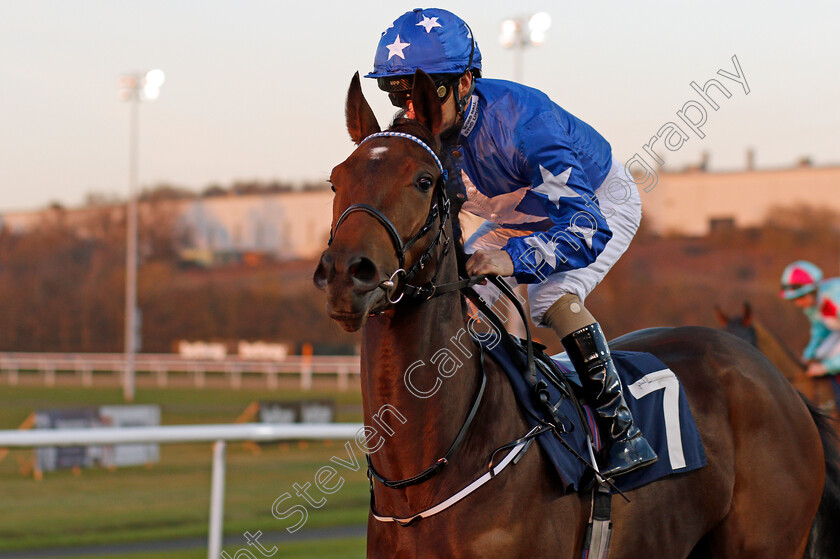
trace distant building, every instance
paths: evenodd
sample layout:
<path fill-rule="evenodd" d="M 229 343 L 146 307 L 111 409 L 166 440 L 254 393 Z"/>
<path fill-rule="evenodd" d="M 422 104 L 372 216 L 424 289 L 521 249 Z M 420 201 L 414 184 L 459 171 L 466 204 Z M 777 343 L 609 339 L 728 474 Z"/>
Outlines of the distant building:
<path fill-rule="evenodd" d="M 325 190 L 263 194 L 217 196 L 184 201 L 177 224 L 189 231 L 194 248 L 214 252 L 245 252 L 268 253 L 281 260 L 314 257 L 326 248 L 332 215 L 333 192 Z"/>
<path fill-rule="evenodd" d="M 23 211 L 7 212 L 0 214 L 0 229 L 7 229 L 13 233 L 23 233 L 36 227 L 42 223 L 50 210 L 33 210 L 31 211 Z"/>
<path fill-rule="evenodd" d="M 210 255 L 209 263 L 215 260 L 212 255 L 254 253 L 265 254 L 280 260 L 316 257 L 326 246 L 332 215 L 332 191 L 320 189 L 274 193 L 237 195 L 233 194 L 160 201 L 152 203 L 141 202 L 139 209 L 141 216 L 150 212 L 168 212 L 172 217 L 176 228 L 185 232 L 192 245 L 192 254 Z M 122 219 L 124 206 L 112 206 L 61 210 L 53 208 L 24 212 L 12 212 L 0 214 L 0 228 L 6 227 L 13 232 L 23 233 L 61 215 L 67 224 L 85 228 L 90 217 L 98 212 L 107 212 L 111 219 Z"/>
<path fill-rule="evenodd" d="M 774 170 L 750 170 L 739 172 L 705 172 L 698 170 L 676 173 L 659 173 L 657 185 L 648 192 L 642 192 L 643 218 L 654 231 L 664 234 L 705 235 L 714 229 L 756 226 L 762 224 L 772 208 L 803 205 L 840 212 L 840 166 L 816 167 L 804 163 L 798 167 Z"/>
<path fill-rule="evenodd" d="M 735 172 L 705 172 L 699 168 L 679 173 L 659 172 L 657 185 L 648 192 L 642 192 L 643 219 L 652 230 L 661 234 L 704 235 L 715 229 L 761 225 L 772 208 L 805 205 L 840 212 L 840 166 L 814 167 L 804 160 L 798 167 L 774 170 L 750 170 Z M 262 254 L 282 260 L 316 257 L 326 246 L 331 222 L 333 193 L 326 189 L 247 194 L 228 194 L 164 201 L 141 203 L 140 212 L 159 211 L 172 212 L 177 227 L 186 232 L 191 244 L 190 259 L 207 264 L 218 262 L 220 255 Z M 70 224 L 86 227 L 90 217 L 104 208 L 50 209 L 0 214 L 0 228 L 6 227 L 15 232 L 23 232 L 59 215 Z M 482 220 L 471 215 L 464 223 L 465 232 L 473 231 Z M 123 206 L 106 208 L 112 219 L 121 219 Z"/>

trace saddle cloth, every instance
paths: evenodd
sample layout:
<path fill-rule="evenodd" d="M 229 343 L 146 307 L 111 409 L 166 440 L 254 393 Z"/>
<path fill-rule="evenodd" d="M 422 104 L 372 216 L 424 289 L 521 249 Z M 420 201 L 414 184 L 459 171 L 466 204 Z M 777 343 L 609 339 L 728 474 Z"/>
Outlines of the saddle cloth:
<path fill-rule="evenodd" d="M 656 357 L 648 353 L 613 351 L 612 356 L 622 382 L 625 399 L 636 423 L 659 457 L 656 463 L 636 471 L 616 477 L 614 483 L 622 491 L 629 491 L 669 475 L 688 472 L 706 466 L 706 459 L 701 440 L 683 389 L 676 376 Z M 538 368 L 538 377 L 547 381 L 550 403 L 559 411 L 553 415 L 562 417 L 562 427 L 557 430 L 559 434 L 547 433 L 538 437 L 538 441 L 569 493 L 583 489 L 593 475 L 579 458 L 575 457 L 557 437 L 562 438 L 575 452 L 589 461 L 586 432 L 582 422 L 588 420 L 596 448 L 600 447 L 592 410 L 585 406 L 583 419 L 572 401 L 568 398 L 546 378 L 544 372 Z M 540 405 L 534 391 L 524 378 L 519 356 L 513 359 L 503 343 L 492 348 L 485 345 L 486 352 L 504 369 L 531 426 L 539 424 L 534 415 L 549 421 L 551 414 Z M 564 353 L 551 357 L 577 391 L 581 386 L 580 380 Z"/>

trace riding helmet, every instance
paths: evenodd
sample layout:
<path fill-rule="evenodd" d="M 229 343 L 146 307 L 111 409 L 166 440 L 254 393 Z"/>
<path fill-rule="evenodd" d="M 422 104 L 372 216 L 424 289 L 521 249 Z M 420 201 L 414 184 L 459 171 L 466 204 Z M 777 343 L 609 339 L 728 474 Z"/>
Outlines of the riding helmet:
<path fill-rule="evenodd" d="M 784 269 L 781 280 L 781 287 L 780 296 L 785 299 L 790 300 L 798 298 L 817 290 L 819 284 L 823 278 L 823 273 L 821 269 L 811 262 L 800 260 L 790 264 Z"/>
<path fill-rule="evenodd" d="M 411 89 L 413 75 L 418 68 L 431 75 L 459 76 L 470 70 L 480 76 L 482 58 L 481 53 L 469 27 L 461 18 L 446 10 L 434 8 L 421 9 L 417 8 L 402 15 L 382 33 L 375 55 L 373 70 L 364 77 L 377 78 L 380 89 L 391 92 Z"/>

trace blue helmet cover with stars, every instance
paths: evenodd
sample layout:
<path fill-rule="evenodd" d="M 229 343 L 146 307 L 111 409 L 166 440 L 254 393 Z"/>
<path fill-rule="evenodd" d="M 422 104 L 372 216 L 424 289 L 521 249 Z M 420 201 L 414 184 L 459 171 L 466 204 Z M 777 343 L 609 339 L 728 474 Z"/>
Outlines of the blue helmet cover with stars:
<path fill-rule="evenodd" d="M 374 70 L 364 77 L 373 78 L 406 75 L 412 75 L 418 68 L 430 74 L 462 74 L 470 68 L 481 69 L 481 53 L 468 26 L 461 18 L 446 10 L 434 8 L 418 9 L 402 14 L 388 29 L 383 32 L 377 48 L 374 63 Z"/>

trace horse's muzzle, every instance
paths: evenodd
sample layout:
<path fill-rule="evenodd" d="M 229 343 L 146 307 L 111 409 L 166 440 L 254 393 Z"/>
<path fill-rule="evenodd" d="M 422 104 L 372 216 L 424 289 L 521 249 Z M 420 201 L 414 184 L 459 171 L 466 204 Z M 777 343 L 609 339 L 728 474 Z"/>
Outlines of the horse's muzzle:
<path fill-rule="evenodd" d="M 335 320 L 346 330 L 351 331 L 356 330 L 362 326 L 367 316 L 375 306 L 385 299 L 386 294 L 382 289 L 378 289 L 383 280 L 377 265 L 371 258 L 357 253 L 334 252 L 330 248 L 322 254 L 313 278 L 316 287 L 327 293 L 327 309 L 331 317 Z"/>
<path fill-rule="evenodd" d="M 377 265 L 368 257 L 356 254 L 331 254 L 328 249 L 322 255 L 314 275 L 314 283 L 319 289 L 326 290 L 329 284 L 346 278 L 349 287 L 361 295 L 377 288 L 381 282 L 380 275 Z"/>

